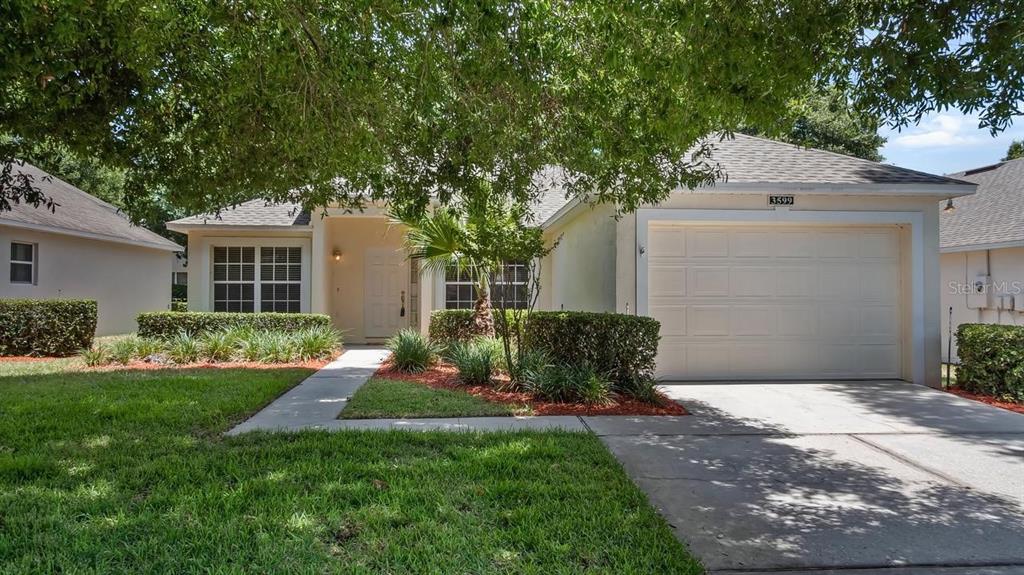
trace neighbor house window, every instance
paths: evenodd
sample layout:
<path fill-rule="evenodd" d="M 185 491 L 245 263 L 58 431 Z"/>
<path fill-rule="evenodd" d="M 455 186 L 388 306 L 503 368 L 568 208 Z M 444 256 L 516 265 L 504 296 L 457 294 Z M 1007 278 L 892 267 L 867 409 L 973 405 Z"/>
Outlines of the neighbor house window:
<path fill-rule="evenodd" d="M 270 246 L 256 247 L 218 247 L 213 247 L 214 311 L 241 312 L 301 312 L 302 298 L 302 248 Z"/>
<path fill-rule="evenodd" d="M 492 302 L 499 303 L 503 297 L 505 307 L 522 309 L 528 307 L 527 269 L 524 263 L 508 263 L 498 272 L 491 277 L 491 296 Z M 446 273 L 445 282 L 445 309 L 473 309 L 476 301 L 475 283 L 472 279 L 471 274 L 467 270 L 460 271 L 454 267 L 449 267 Z"/>
<path fill-rule="evenodd" d="M 187 285 L 187 272 L 172 272 L 172 285 Z"/>
<path fill-rule="evenodd" d="M 10 252 L 10 282 L 22 284 L 35 284 L 37 276 L 36 264 L 37 256 L 37 244 L 17 242 L 12 242 Z"/>
<path fill-rule="evenodd" d="M 300 312 L 301 300 L 301 247 L 260 247 L 260 310 L 266 312 L 287 312 L 296 313 Z"/>

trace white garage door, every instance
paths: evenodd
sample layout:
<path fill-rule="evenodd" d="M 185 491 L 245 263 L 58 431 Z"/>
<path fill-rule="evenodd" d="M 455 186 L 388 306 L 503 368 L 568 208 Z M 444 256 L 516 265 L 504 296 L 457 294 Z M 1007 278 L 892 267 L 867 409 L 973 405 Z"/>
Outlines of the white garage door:
<path fill-rule="evenodd" d="M 738 225 L 705 225 L 651 222 L 648 231 L 648 311 L 662 323 L 658 363 L 658 376 L 672 380 L 728 379 L 895 378 L 900 375 L 900 244 L 898 227 Z"/>

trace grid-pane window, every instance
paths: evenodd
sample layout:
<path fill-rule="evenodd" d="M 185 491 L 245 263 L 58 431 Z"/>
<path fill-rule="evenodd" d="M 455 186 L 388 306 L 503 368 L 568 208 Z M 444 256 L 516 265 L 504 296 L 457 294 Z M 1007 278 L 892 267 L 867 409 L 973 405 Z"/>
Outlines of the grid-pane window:
<path fill-rule="evenodd" d="M 35 283 L 36 251 L 36 245 L 30 243 L 12 242 L 10 252 L 10 283 L 16 283 L 31 284 Z"/>
<path fill-rule="evenodd" d="M 299 313 L 301 306 L 301 247 L 260 247 L 260 310 L 266 312 L 282 312 Z"/>
<path fill-rule="evenodd" d="M 214 311 L 231 312 L 253 312 L 255 305 L 255 268 L 256 264 L 255 247 L 219 246 L 213 248 Z"/>
<path fill-rule="evenodd" d="M 529 300 L 526 264 L 516 263 L 508 263 L 491 278 L 491 298 L 493 302 L 501 302 L 503 297 L 505 307 L 523 309 L 528 307 Z M 475 284 L 469 271 L 465 270 L 460 271 L 455 267 L 451 267 L 446 271 L 445 284 L 445 309 L 473 309 L 476 301 Z"/>

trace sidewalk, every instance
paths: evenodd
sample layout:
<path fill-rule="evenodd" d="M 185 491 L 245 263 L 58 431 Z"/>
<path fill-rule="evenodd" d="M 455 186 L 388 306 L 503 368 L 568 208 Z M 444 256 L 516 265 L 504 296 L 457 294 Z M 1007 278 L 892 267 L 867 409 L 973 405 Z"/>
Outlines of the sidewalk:
<path fill-rule="evenodd" d="M 337 430 L 365 430 L 369 429 L 429 431 L 434 430 L 457 431 L 498 431 L 558 429 L 587 432 L 588 428 L 580 417 L 570 416 L 491 417 L 339 420 L 338 416 L 348 400 L 378 369 L 388 353 L 384 348 L 357 348 L 347 350 L 338 358 L 284 394 L 247 420 L 229 431 L 226 435 L 236 435 L 252 431 L 296 431 L 312 429 Z"/>

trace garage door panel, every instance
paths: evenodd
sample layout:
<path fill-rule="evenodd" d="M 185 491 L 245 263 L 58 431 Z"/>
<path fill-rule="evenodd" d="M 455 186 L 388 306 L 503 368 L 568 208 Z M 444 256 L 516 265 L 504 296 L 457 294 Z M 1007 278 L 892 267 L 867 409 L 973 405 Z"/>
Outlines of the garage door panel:
<path fill-rule="evenodd" d="M 648 313 L 662 322 L 662 339 L 659 345 L 658 375 L 670 379 L 898 378 L 901 364 L 900 241 L 897 228 L 838 226 L 734 226 L 658 223 L 649 228 Z M 682 243 L 687 253 L 671 253 Z"/>
<path fill-rule="evenodd" d="M 730 292 L 729 288 L 730 278 L 730 269 L 726 266 L 708 267 L 702 266 L 688 267 L 688 284 L 690 288 L 691 295 L 696 296 L 728 296 Z"/>
<path fill-rule="evenodd" d="M 687 317 L 688 335 L 697 336 L 729 336 L 730 314 L 730 305 L 689 305 L 687 309 Z"/>

